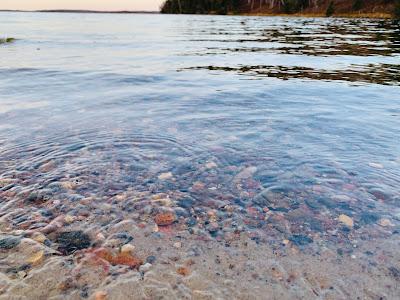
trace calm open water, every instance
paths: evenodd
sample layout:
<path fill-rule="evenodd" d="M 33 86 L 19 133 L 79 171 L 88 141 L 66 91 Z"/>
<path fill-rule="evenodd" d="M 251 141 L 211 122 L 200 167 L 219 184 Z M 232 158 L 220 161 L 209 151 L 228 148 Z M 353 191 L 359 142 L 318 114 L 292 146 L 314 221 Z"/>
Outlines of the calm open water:
<path fill-rule="evenodd" d="M 191 229 L 199 227 L 193 234 L 203 234 L 222 240 L 229 231 L 247 231 L 257 240 L 274 242 L 287 238 L 297 245 L 309 245 L 318 234 L 328 245 L 347 238 L 348 234 L 368 231 L 383 219 L 395 235 L 400 219 L 400 28 L 385 21 L 371 20 L 246 17 L 28 13 L 0 13 L 0 35 L 17 38 L 14 43 L 0 45 L 0 211 L 10 221 L 8 230 L 43 228 L 60 214 L 90 216 L 78 225 L 84 230 L 97 222 L 106 229 L 117 220 L 154 215 L 161 211 L 174 211 Z M 116 204 L 115 197 L 128 191 L 142 195 L 139 199 L 128 195 L 126 202 Z M 149 200 L 153 194 L 166 193 L 170 202 L 155 203 Z M 354 220 L 354 226 L 341 226 L 337 218 L 344 214 Z M 97 199 L 89 208 L 81 201 L 90 197 Z M 217 219 L 207 220 L 209 210 L 217 210 Z M 268 217 L 265 212 L 277 212 L 281 218 Z M 110 221 L 95 217 L 108 214 Z"/>

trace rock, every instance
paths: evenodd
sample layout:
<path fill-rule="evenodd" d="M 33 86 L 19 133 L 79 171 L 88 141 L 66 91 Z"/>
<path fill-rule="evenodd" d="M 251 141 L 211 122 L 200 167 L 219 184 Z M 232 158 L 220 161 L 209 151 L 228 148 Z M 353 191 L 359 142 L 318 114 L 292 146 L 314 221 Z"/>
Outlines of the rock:
<path fill-rule="evenodd" d="M 167 180 L 172 178 L 173 176 L 174 175 L 170 172 L 166 172 L 168 173 L 163 173 L 158 176 L 158 179 L 161 180 Z"/>
<path fill-rule="evenodd" d="M 190 273 L 188 268 L 184 267 L 180 267 L 177 269 L 177 273 L 180 275 L 184 276 L 188 276 Z"/>
<path fill-rule="evenodd" d="M 378 223 L 380 226 L 385 227 L 394 226 L 392 222 L 388 219 L 385 218 L 381 219 L 380 219 Z"/>
<path fill-rule="evenodd" d="M 70 232 L 63 232 L 59 234 L 56 240 L 57 243 L 59 243 L 59 247 L 58 250 L 67 255 L 71 254 L 77 250 L 85 249 L 90 247 L 91 243 L 90 237 L 86 234 L 81 231 L 72 231 Z"/>
<path fill-rule="evenodd" d="M 34 266 L 36 266 L 40 264 L 44 261 L 44 251 L 42 250 L 36 253 L 28 259 L 28 263 Z"/>
<path fill-rule="evenodd" d="M 193 199 L 188 197 L 186 198 L 184 198 L 177 201 L 177 205 L 180 207 L 187 209 L 191 208 L 192 206 L 193 208 L 194 203 L 195 203 Z"/>
<path fill-rule="evenodd" d="M 308 244 L 313 243 L 313 239 L 307 236 L 303 235 L 294 235 L 288 239 L 297 246 L 303 246 Z"/>
<path fill-rule="evenodd" d="M 121 253 L 133 253 L 134 249 L 135 251 L 135 246 L 134 246 L 130 244 L 126 244 L 122 246 L 121 249 Z"/>
<path fill-rule="evenodd" d="M 21 240 L 20 238 L 12 236 L 10 236 L 0 239 L 0 249 L 4 249 L 8 250 L 13 248 L 19 245 L 19 244 Z"/>
<path fill-rule="evenodd" d="M 96 256 L 101 258 L 107 261 L 113 265 L 125 265 L 134 268 L 138 267 L 142 264 L 142 260 L 134 256 L 130 253 L 118 253 L 115 255 L 111 253 L 112 252 L 104 248 L 100 248 L 93 251 Z"/>
<path fill-rule="evenodd" d="M 214 162 L 209 162 L 205 164 L 205 167 L 208 169 L 212 169 L 217 168 L 217 164 Z"/>
<path fill-rule="evenodd" d="M 160 226 L 167 226 L 172 224 L 176 221 L 176 217 L 174 213 L 168 212 L 167 213 L 163 213 L 156 215 L 154 220 L 157 225 Z"/>
<path fill-rule="evenodd" d="M 151 269 L 152 265 L 153 264 L 148 263 L 144 263 L 146 264 L 140 266 L 139 271 L 143 273 L 145 273 L 149 271 Z"/>
<path fill-rule="evenodd" d="M 35 232 L 32 236 L 32 239 L 40 243 L 44 243 L 47 239 L 45 235 L 43 233 L 39 232 Z"/>
<path fill-rule="evenodd" d="M 16 273 L 18 274 L 17 275 L 19 279 L 22 279 L 26 277 L 27 275 L 28 274 L 24 271 L 20 271 Z"/>
<path fill-rule="evenodd" d="M 379 218 L 378 214 L 369 212 L 363 212 L 360 219 L 361 223 L 365 224 L 369 224 L 376 223 L 379 219 Z"/>
<path fill-rule="evenodd" d="M 354 222 L 352 218 L 346 215 L 342 214 L 339 217 L 338 221 L 344 224 L 348 227 L 352 227 L 351 228 L 354 226 Z"/>
<path fill-rule="evenodd" d="M 73 223 L 76 219 L 76 217 L 70 215 L 66 215 L 64 219 L 67 224 L 69 224 Z"/>
<path fill-rule="evenodd" d="M 106 300 L 107 298 L 108 293 L 104 291 L 99 291 L 95 292 L 92 298 L 95 300 Z"/>
<path fill-rule="evenodd" d="M 196 218 L 191 217 L 186 220 L 186 224 L 188 227 L 192 227 L 196 225 L 197 223 L 197 222 Z"/>
<path fill-rule="evenodd" d="M 182 247 L 182 243 L 181 242 L 177 242 L 172 245 L 176 248 L 181 248 Z"/>
<path fill-rule="evenodd" d="M 156 257 L 154 256 L 149 256 L 146 258 L 146 262 L 152 264 L 154 264 L 155 260 L 156 262 Z"/>

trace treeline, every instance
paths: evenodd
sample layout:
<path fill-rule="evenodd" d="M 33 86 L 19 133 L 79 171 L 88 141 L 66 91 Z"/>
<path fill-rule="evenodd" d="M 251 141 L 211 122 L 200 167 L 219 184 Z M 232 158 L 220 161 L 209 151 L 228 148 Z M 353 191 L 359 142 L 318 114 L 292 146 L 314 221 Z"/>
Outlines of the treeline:
<path fill-rule="evenodd" d="M 365 12 L 374 11 L 378 8 L 386 12 L 393 13 L 396 17 L 400 18 L 400 0 L 166 0 L 161 8 L 161 13 L 180 14 L 233 14 L 259 12 L 292 14 L 307 11 L 322 12 L 329 16 L 333 15 L 338 9 L 342 13 L 348 13 L 366 10 Z"/>
<path fill-rule="evenodd" d="M 206 14 L 211 13 L 220 14 L 235 13 L 239 13 L 243 0 L 168 0 L 161 7 L 161 13 L 184 14 Z"/>

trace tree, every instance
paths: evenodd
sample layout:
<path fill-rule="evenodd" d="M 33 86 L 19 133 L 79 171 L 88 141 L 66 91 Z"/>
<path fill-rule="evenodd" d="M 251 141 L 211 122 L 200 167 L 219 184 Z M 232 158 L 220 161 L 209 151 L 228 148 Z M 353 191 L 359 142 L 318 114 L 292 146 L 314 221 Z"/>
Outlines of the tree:
<path fill-rule="evenodd" d="M 335 10 L 334 3 L 332 0 L 329 4 L 329 5 L 326 11 L 326 15 L 327 17 L 331 17 L 334 14 Z"/>
<path fill-rule="evenodd" d="M 396 19 L 400 20 L 400 0 L 397 0 L 395 5 L 394 16 Z"/>
<path fill-rule="evenodd" d="M 362 9 L 364 5 L 364 1 L 362 0 L 354 0 L 353 3 L 353 9 L 354 11 L 358 11 Z"/>

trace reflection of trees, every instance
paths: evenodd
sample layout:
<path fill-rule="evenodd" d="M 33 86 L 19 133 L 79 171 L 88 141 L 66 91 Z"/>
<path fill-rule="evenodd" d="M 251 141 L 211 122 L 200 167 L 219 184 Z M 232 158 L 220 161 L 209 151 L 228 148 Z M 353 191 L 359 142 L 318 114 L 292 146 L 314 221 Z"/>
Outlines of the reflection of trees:
<path fill-rule="evenodd" d="M 269 66 L 263 65 L 247 66 L 229 67 L 209 66 L 189 68 L 181 70 L 179 71 L 190 70 L 203 70 L 216 71 L 235 72 L 241 75 L 247 75 L 259 77 L 268 77 L 277 78 L 285 80 L 292 79 L 308 79 L 328 81 L 343 81 L 365 83 L 372 83 L 386 85 L 393 85 L 400 86 L 400 65 L 378 64 L 372 64 L 363 66 L 352 65 L 350 69 L 344 70 L 331 70 L 317 69 L 295 66 L 290 67 L 286 66 Z"/>

